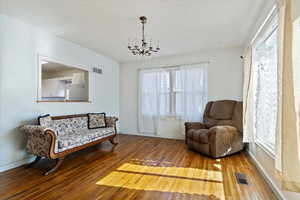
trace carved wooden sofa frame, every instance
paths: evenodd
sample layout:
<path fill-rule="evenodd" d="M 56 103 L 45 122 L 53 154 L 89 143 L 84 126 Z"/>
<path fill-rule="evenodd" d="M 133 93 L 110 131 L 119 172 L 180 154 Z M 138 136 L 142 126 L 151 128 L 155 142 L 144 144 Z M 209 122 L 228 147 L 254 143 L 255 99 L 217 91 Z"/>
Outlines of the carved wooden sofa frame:
<path fill-rule="evenodd" d="M 40 156 L 42 155 L 36 155 L 36 157 L 34 161 L 28 165 L 28 168 L 32 166 L 42 159 L 42 157 L 45 157 L 49 159 L 53 159 L 57 160 L 55 166 L 45 173 L 44 175 L 48 175 L 51 173 L 55 172 L 61 165 L 67 155 L 97 144 L 99 144 L 105 141 L 110 141 L 111 144 L 115 145 L 119 144 L 113 139 L 116 137 L 117 133 L 116 125 L 116 121 L 118 121 L 118 118 L 114 117 L 106 117 L 105 119 L 108 127 L 113 127 L 114 129 L 114 134 L 102 138 L 98 140 L 93 141 L 89 143 L 69 149 L 65 150 L 61 152 L 55 152 L 55 142 L 57 139 L 55 132 L 50 129 L 47 129 L 43 131 L 42 130 L 44 137 L 49 137 L 52 139 L 51 140 L 47 154 L 47 155 Z M 87 117 L 87 114 L 78 114 L 76 115 L 52 116 L 51 119 L 54 120 L 66 119 L 70 118 L 81 117 Z M 39 125 L 24 125 L 27 126 L 35 126 L 37 127 Z M 23 126 L 22 125 L 21 130 L 23 129 L 24 132 Z"/>

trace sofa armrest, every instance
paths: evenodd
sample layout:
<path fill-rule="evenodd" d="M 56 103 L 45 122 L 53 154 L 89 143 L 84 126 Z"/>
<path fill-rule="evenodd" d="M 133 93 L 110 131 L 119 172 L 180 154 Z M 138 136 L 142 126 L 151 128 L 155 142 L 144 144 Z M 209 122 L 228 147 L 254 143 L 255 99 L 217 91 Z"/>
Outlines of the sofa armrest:
<path fill-rule="evenodd" d="M 51 158 L 50 154 L 52 149 L 52 151 L 53 151 L 55 147 L 54 147 L 56 139 L 56 132 L 51 129 L 50 128 L 37 125 L 24 125 L 20 127 L 20 130 L 26 133 L 27 137 L 27 150 L 31 153 L 38 156 L 44 157 Z"/>
<path fill-rule="evenodd" d="M 35 125 L 24 125 L 20 127 L 20 130 L 26 133 L 27 134 L 33 134 L 37 135 L 39 134 L 44 135 L 47 129 L 48 130 L 54 131 L 49 128 L 45 126 Z"/>
<path fill-rule="evenodd" d="M 216 158 L 221 157 L 223 157 L 229 154 L 242 150 L 244 146 L 242 140 L 242 136 L 238 130 L 235 127 L 231 126 L 215 126 L 211 128 L 210 127 L 208 134 L 208 139 L 210 147 L 210 154 L 211 156 Z"/>
<path fill-rule="evenodd" d="M 116 127 L 116 123 L 118 120 L 118 118 L 116 117 L 107 117 L 105 118 L 106 126 L 109 127 Z"/>
<path fill-rule="evenodd" d="M 205 126 L 206 125 L 200 122 L 185 122 L 185 129 L 186 131 L 190 129 L 207 129 L 207 127 Z"/>

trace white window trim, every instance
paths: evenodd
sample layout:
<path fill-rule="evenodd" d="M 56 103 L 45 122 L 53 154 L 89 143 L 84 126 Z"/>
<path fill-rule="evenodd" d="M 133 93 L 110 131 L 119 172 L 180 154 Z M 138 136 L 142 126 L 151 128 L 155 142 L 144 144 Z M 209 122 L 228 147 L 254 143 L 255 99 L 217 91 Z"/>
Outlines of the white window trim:
<path fill-rule="evenodd" d="M 258 139 L 256 139 L 255 142 L 256 146 L 257 145 L 272 158 L 275 159 L 275 149 L 272 149 L 271 146 L 270 148 L 268 144 Z"/>
<path fill-rule="evenodd" d="M 276 7 L 274 7 L 270 15 L 266 21 L 261 28 L 260 32 L 257 35 L 253 41 L 253 46 L 258 45 L 260 45 L 270 37 L 278 27 L 278 24 L 274 26 L 273 21 L 276 16 L 277 18 L 278 13 L 276 11 Z M 273 159 L 275 159 L 275 146 L 274 144 L 274 148 L 273 148 L 269 146 L 273 146 L 261 140 L 255 135 L 254 140 L 255 144 L 257 145 L 266 153 Z M 273 28 L 272 29 L 269 33 L 266 38 L 262 38 L 266 32 L 267 30 L 268 32 L 269 28 Z M 255 128 L 254 129 L 255 131 Z M 256 131 L 255 132 L 256 134 Z"/>

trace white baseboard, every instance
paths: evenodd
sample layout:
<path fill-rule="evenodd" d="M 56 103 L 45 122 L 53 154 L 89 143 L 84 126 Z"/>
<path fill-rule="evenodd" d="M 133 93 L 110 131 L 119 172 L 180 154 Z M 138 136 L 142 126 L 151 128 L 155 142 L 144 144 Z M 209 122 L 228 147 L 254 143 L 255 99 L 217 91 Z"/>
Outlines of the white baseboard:
<path fill-rule="evenodd" d="M 184 136 L 180 137 L 167 137 L 159 135 L 151 135 L 139 133 L 118 133 L 118 134 L 133 135 L 140 136 L 151 137 L 162 138 L 169 139 L 180 140 L 184 140 Z"/>
<path fill-rule="evenodd" d="M 35 158 L 36 157 L 32 156 L 31 157 L 16 161 L 13 162 L 5 165 L 0 166 L 0 172 L 3 172 L 8 170 L 11 169 L 21 166 L 28 163 L 32 162 Z"/>
<path fill-rule="evenodd" d="M 267 182 L 278 199 L 283 200 L 285 200 L 285 198 L 281 190 L 274 182 L 268 174 L 263 167 L 251 152 L 249 150 L 247 151 L 260 173 L 264 178 Z"/>

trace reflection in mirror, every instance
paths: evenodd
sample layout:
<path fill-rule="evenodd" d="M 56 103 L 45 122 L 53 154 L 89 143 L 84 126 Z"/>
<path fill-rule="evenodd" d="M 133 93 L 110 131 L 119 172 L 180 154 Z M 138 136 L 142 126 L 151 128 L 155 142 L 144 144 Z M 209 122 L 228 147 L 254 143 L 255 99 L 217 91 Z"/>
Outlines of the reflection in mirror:
<path fill-rule="evenodd" d="M 88 71 L 78 68 L 61 64 L 46 60 L 41 60 L 41 100 L 44 101 L 89 101 L 89 86 L 88 88 L 89 80 L 89 75 Z"/>

